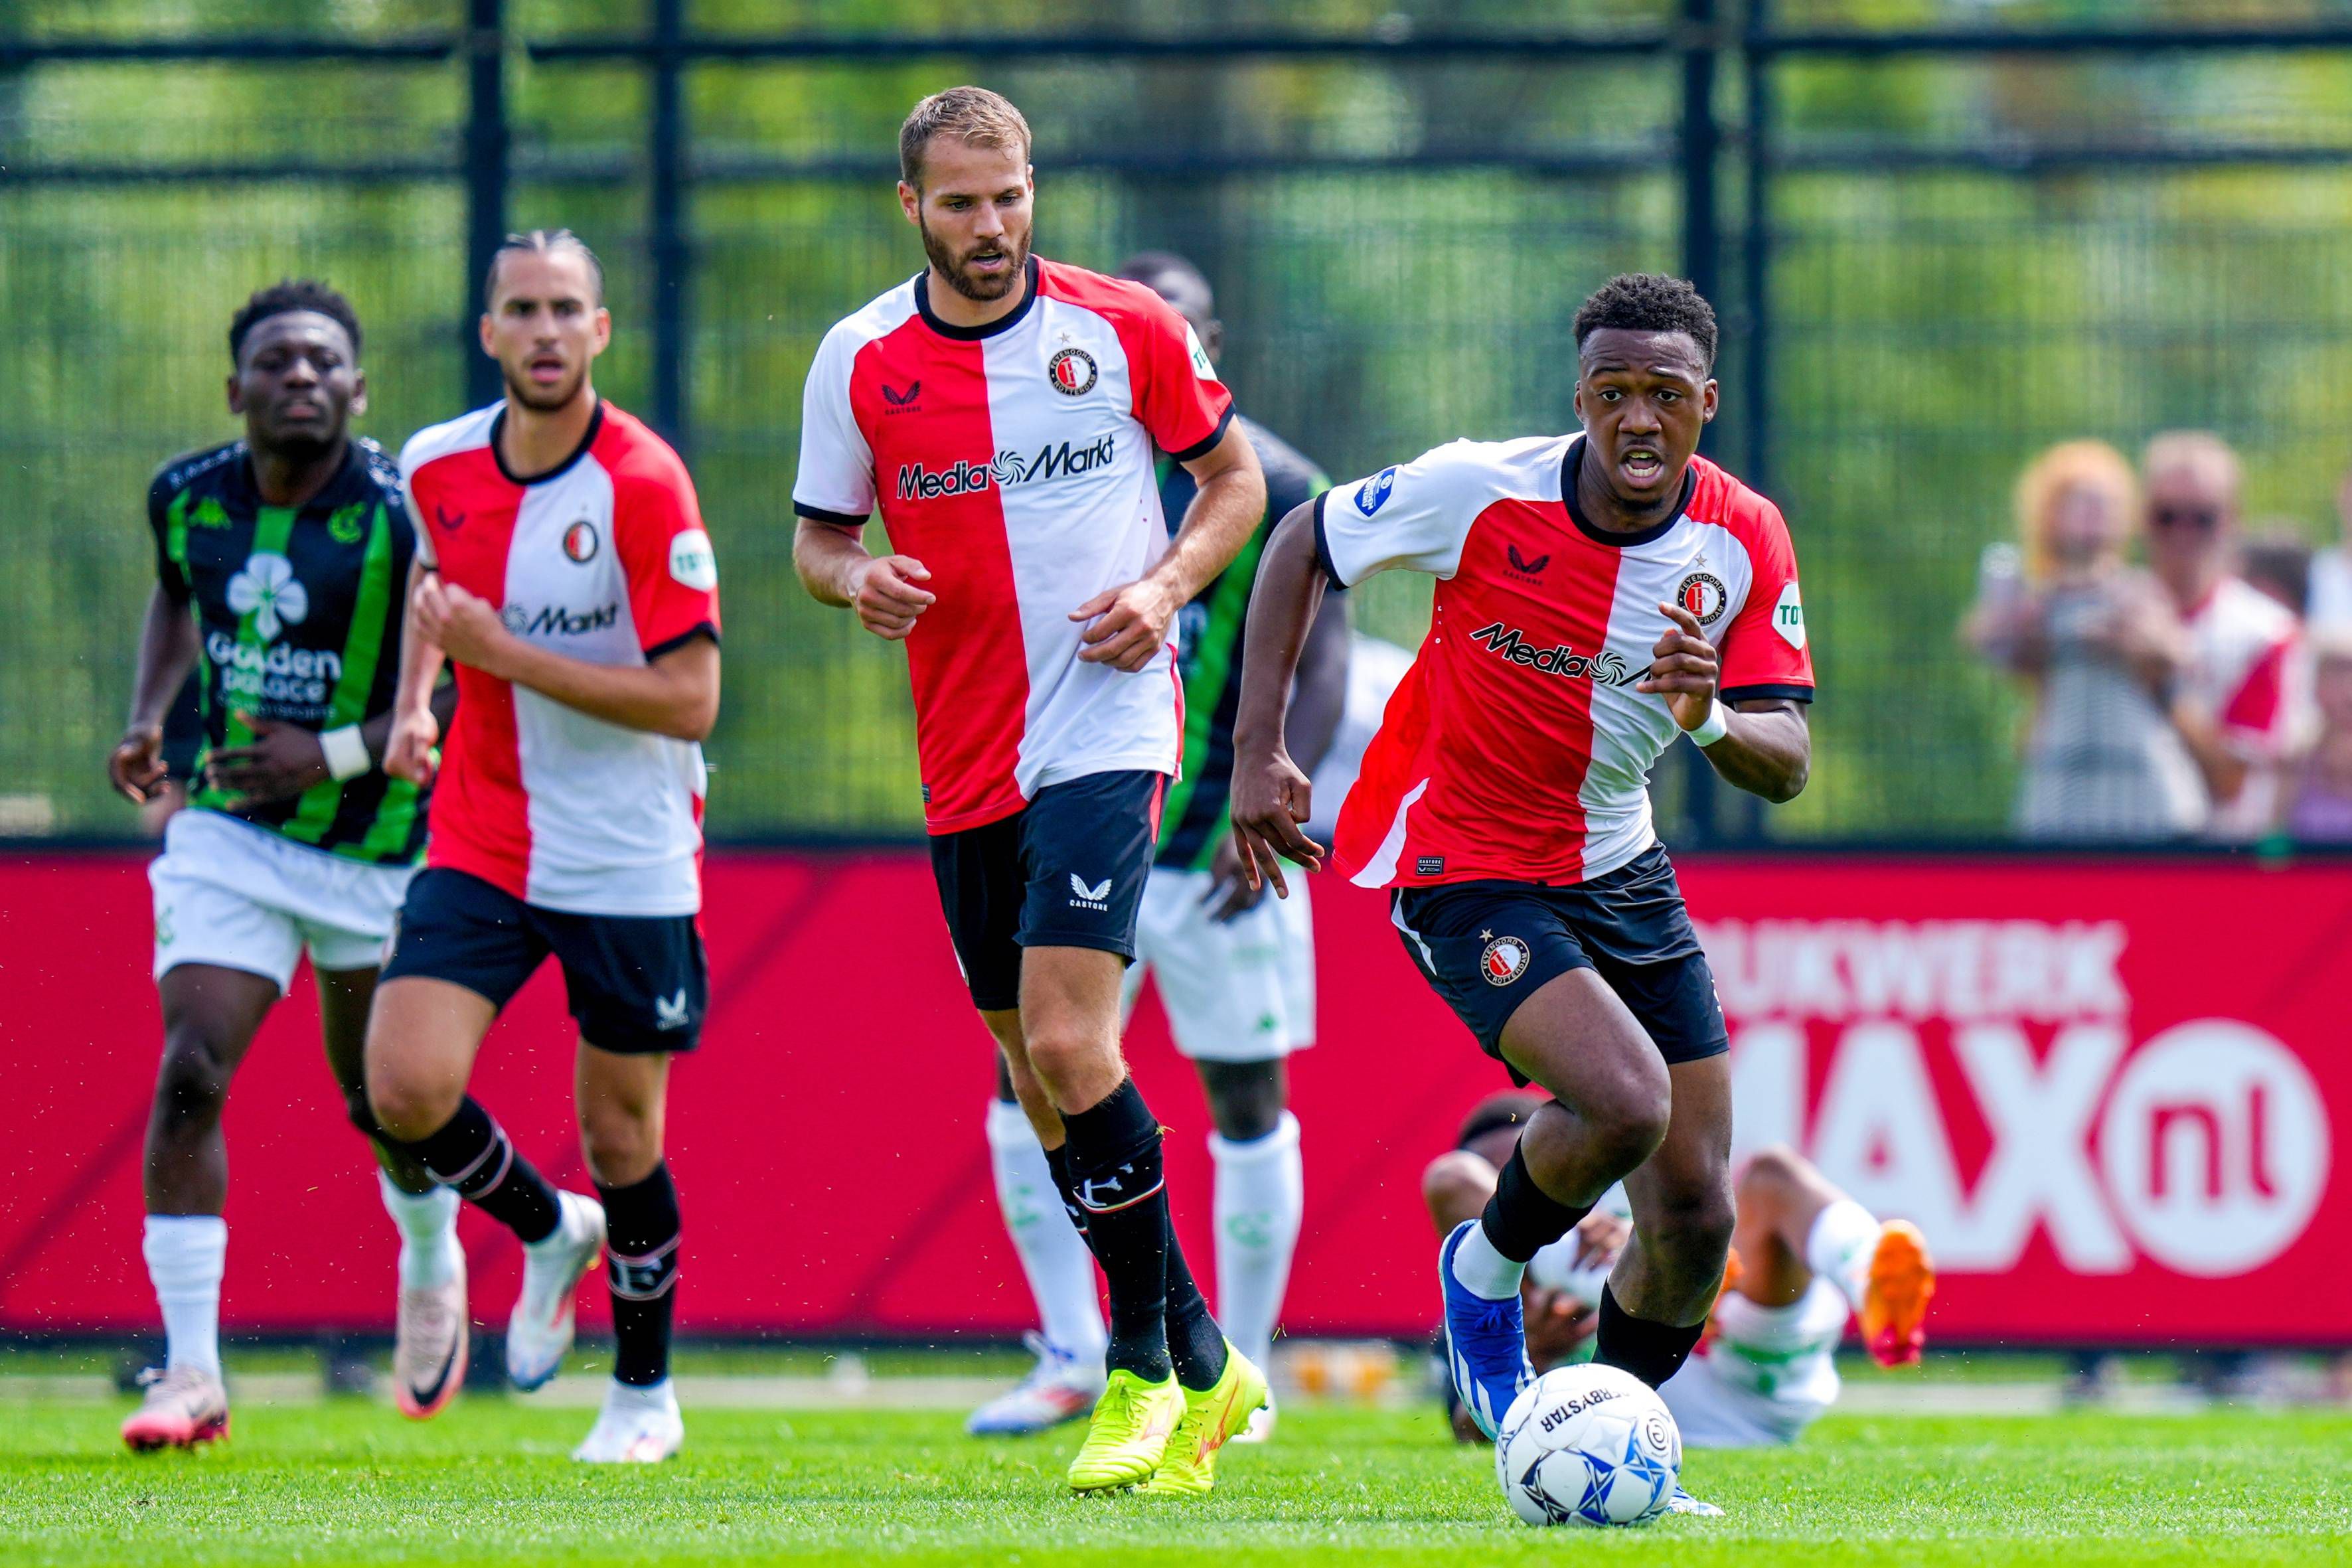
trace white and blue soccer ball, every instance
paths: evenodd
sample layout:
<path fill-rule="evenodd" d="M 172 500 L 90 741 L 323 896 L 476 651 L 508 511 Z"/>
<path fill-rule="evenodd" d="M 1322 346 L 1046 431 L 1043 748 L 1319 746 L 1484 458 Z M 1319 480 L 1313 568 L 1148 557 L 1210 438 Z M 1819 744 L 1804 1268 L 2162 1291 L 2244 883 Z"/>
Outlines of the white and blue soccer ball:
<path fill-rule="evenodd" d="M 1557 1368 L 1535 1380 L 1517 1396 L 1501 1422 L 1496 1449 L 1498 1480 L 1515 1512 L 1529 1525 L 1624 1526 L 1643 1523 L 1664 1512 L 1676 1487 L 1683 1444 L 1673 1416 L 1654 1391 L 1623 1370 L 1588 1363 Z"/>

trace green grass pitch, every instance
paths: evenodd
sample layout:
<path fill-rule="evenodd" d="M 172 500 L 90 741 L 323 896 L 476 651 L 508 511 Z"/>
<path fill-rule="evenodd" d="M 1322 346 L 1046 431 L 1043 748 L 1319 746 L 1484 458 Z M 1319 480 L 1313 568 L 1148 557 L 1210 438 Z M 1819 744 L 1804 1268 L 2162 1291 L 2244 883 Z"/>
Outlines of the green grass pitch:
<path fill-rule="evenodd" d="M 118 1448 L 113 1431 L 127 1404 L 12 1402 L 0 1408 L 0 1563 L 278 1564 L 676 1564 L 785 1561 L 903 1564 L 1476 1564 L 1589 1559 L 1702 1564 L 1843 1564 L 2340 1563 L 2352 1560 L 2352 1415 L 2222 1411 L 2189 1416 L 1832 1417 L 1792 1451 L 1693 1455 L 1685 1479 L 1729 1515 L 1621 1531 L 1530 1531 L 1507 1514 L 1486 1451 L 1444 1441 L 1433 1411 L 1286 1410 L 1276 1444 L 1228 1451 L 1218 1493 L 1202 1504 L 1067 1497 L 1058 1483 L 1075 1433 L 1022 1441 L 975 1442 L 945 1413 L 689 1411 L 687 1455 L 653 1471 L 586 1471 L 565 1458 L 592 1414 L 480 1397 L 423 1426 L 361 1400 L 237 1409 L 234 1442 L 209 1453 L 133 1458 Z"/>

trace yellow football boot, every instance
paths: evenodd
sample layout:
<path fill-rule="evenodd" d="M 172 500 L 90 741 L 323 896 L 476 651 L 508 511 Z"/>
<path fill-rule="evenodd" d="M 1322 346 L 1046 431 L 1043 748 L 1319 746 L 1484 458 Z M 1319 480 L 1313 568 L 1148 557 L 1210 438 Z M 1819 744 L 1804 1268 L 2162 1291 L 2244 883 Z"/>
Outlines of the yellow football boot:
<path fill-rule="evenodd" d="M 1217 1451 L 1246 1427 L 1254 1413 L 1267 1402 L 1268 1387 L 1265 1373 L 1227 1342 L 1227 1365 L 1213 1387 L 1203 1392 L 1183 1391 L 1184 1411 L 1167 1444 L 1158 1469 L 1142 1489 L 1146 1495 L 1171 1497 L 1207 1496 L 1214 1485 Z"/>
<path fill-rule="evenodd" d="M 1186 1394 L 1172 1375 L 1159 1384 L 1148 1382 L 1130 1371 L 1120 1369 L 1109 1373 L 1106 1389 L 1094 1407 L 1086 1438 L 1067 1471 L 1068 1485 L 1076 1492 L 1086 1493 L 1129 1487 L 1149 1479 L 1159 1467 L 1172 1435 L 1186 1413 Z"/>

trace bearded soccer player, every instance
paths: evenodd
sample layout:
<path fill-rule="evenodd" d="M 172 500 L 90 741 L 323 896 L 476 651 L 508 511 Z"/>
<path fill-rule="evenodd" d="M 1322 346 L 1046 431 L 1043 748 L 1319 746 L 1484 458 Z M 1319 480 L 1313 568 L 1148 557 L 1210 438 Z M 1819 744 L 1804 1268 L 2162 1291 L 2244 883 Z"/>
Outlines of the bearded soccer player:
<path fill-rule="evenodd" d="M 640 422 L 597 397 L 590 368 L 611 337 L 599 264 L 584 244 L 561 229 L 511 237 L 492 259 L 479 337 L 506 382 L 502 401 L 411 437 L 400 463 L 424 539 L 410 595 L 413 637 L 403 668 L 386 767 L 406 778 L 432 776 L 439 730 L 423 698 L 446 657 L 462 697 L 438 772 L 440 812 L 368 1026 L 366 1082 L 378 1120 L 436 1178 L 511 1230 L 523 1244 L 525 1279 L 506 1334 L 509 1379 L 527 1390 L 552 1378 L 573 1339 L 575 1286 L 606 1247 L 617 1352 L 602 1414 L 572 1458 L 591 1463 L 656 1462 L 678 1451 L 684 1434 L 667 1363 L 680 1243 L 679 1205 L 665 1159 L 664 1107 L 670 1057 L 695 1047 L 708 1001 L 698 868 L 705 772 L 699 744 L 716 719 L 719 685 L 717 566 L 689 476 L 675 452 Z M 552 1188 L 466 1088 L 479 1045 L 502 1007 L 551 954 L 562 968 L 578 1031 L 575 1104 L 597 1199 Z"/>
<path fill-rule="evenodd" d="M 1696 1344 L 1720 1281 L 1733 1226 L 1727 1034 L 1711 975 L 1650 816 L 1646 774 L 1675 737 L 1687 734 L 1728 783 L 1777 802 L 1800 792 L 1811 762 L 1804 707 L 1814 690 L 1791 542 L 1777 509 L 1695 451 L 1717 403 L 1714 311 L 1686 281 L 1633 274 L 1608 282 L 1577 313 L 1579 434 L 1450 446 L 1329 491 L 1285 520 L 1267 549 L 1254 604 L 1236 743 L 1234 825 L 1253 871 L 1285 888 L 1280 857 L 1316 866 L 1325 852 L 1297 828 L 1310 816 L 1309 784 L 1282 746 L 1290 675 L 1324 590 L 1402 566 L 1437 577 L 1431 629 L 1339 816 L 1333 858 L 1359 885 L 1392 889 L 1392 919 L 1410 956 L 1489 1054 L 1552 1097 L 1529 1121 L 1480 1217 L 1449 1235 L 1440 1258 L 1452 1375 L 1463 1404 L 1488 1436 L 1529 1373 L 1518 1288 L 1526 1265 L 1623 1179 L 1636 1231 L 1600 1301 L 1596 1359 L 1661 1386 Z"/>
<path fill-rule="evenodd" d="M 1178 1050 L 1196 1065 L 1211 1110 L 1217 1318 L 1248 1359 L 1265 1366 L 1302 1221 L 1304 1178 L 1299 1123 L 1287 1109 L 1286 1057 L 1314 1042 L 1315 974 L 1312 929 L 1305 899 L 1270 900 L 1244 879 L 1226 820 L 1233 720 L 1241 687 L 1241 644 L 1258 555 L 1272 525 L 1330 482 L 1310 460 L 1261 426 L 1236 416 L 1262 465 L 1268 498 L 1263 520 L 1237 557 L 1181 612 L 1179 667 L 1185 687 L 1181 777 L 1171 786 L 1137 927 L 1138 962 L 1129 969 L 1123 1003 L 1130 1013 L 1147 968 L 1154 974 Z M 1036 1369 L 1018 1385 L 975 1412 L 967 1427 L 975 1434 L 1033 1432 L 1084 1413 L 1102 1390 L 1104 1334 L 1087 1253 L 1054 1203 L 1037 1201 L 1053 1184 L 1035 1135 L 1003 1073 L 986 1125 L 1000 1205 L 1039 1308 L 1043 1331 Z M 1328 748 L 1347 697 L 1349 641 L 1342 599 L 1328 600 L 1302 660 L 1289 727 L 1290 752 L 1310 772 Z M 1224 338 L 1207 278 L 1186 258 L 1151 250 L 1122 262 L 1117 276 L 1149 286 L 1181 316 L 1215 364 Z M 1184 517 L 1197 486 L 1185 467 L 1162 456 L 1157 462 L 1162 516 Z M 1272 1434 L 1271 1398 L 1235 1441 L 1261 1441 Z"/>
<path fill-rule="evenodd" d="M 1166 789 L 1179 764 L 1182 689 L 1171 637 L 1178 614 L 1241 550 L 1265 506 L 1260 467 L 1208 358 L 1181 319 L 1149 289 L 1030 256 L 1034 186 L 1028 127 L 1010 102 L 987 90 L 961 87 L 920 101 L 902 126 L 900 204 L 923 237 L 929 268 L 835 326 L 807 377 L 794 558 L 810 593 L 908 649 L 934 870 L 955 952 L 1075 1222 L 1082 1226 L 1108 1284 L 1108 1381 L 1067 1479 L 1081 1492 L 1138 1485 L 1181 1497 L 1210 1489 L 1217 1450 L 1265 1399 L 1263 1373 L 1223 1339 L 1169 1228 L 1160 1128 L 1128 1075 L 1118 1047 L 1119 997 Z M 1154 448 L 1188 469 L 1199 492 L 1171 542 L 1154 481 Z M 869 554 L 860 532 L 877 503 L 896 553 Z"/>
<path fill-rule="evenodd" d="M 391 459 L 348 426 L 367 406 L 358 318 L 340 292 L 305 279 L 256 291 L 230 322 L 227 406 L 246 423 L 245 438 L 173 459 L 148 492 L 159 576 L 142 628 L 131 721 L 108 762 L 110 783 L 142 805 L 165 790 L 164 718 L 194 669 L 203 731 L 188 804 L 167 826 L 164 853 L 151 867 L 155 914 L 154 971 L 166 1036 L 146 1138 L 144 1257 L 166 1322 L 167 1363 L 121 1431 L 133 1449 L 187 1447 L 227 1436 L 216 1324 L 226 1247 L 226 1157 L 220 1120 L 229 1081 L 308 949 L 329 1062 L 354 1124 L 373 1138 L 360 1060 L 364 1022 L 384 943 L 423 845 L 426 794 L 382 772 L 401 642 L 401 591 L 415 543 Z M 413 1415 L 438 1406 L 463 1374 L 463 1257 L 455 1237 L 456 1205 L 411 1159 L 378 1141 L 382 1197 L 402 1234 L 395 1397 Z"/>

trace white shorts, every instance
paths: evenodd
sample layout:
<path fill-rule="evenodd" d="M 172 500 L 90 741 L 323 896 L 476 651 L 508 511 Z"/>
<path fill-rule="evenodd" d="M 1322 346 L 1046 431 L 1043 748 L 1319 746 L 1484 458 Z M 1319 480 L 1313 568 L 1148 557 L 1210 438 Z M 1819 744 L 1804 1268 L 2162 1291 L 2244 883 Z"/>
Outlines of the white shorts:
<path fill-rule="evenodd" d="M 415 868 L 369 865 L 289 840 L 274 832 L 207 809 L 185 809 L 173 816 L 166 827 L 163 854 L 149 866 L 155 920 L 153 973 L 157 979 L 180 963 L 205 963 L 264 975 L 286 992 L 306 945 L 316 968 L 336 971 L 379 967 Z"/>
<path fill-rule="evenodd" d="M 1278 1058 L 1314 1043 L 1315 986 L 1312 921 L 1303 876 L 1291 875 L 1287 900 L 1267 893 L 1255 907 L 1225 923 L 1215 922 L 1202 900 L 1213 883 L 1210 873 L 1156 865 L 1150 874 L 1139 912 L 1136 963 L 1128 969 L 1125 1007 L 1131 1010 L 1147 969 L 1155 974 L 1176 1046 L 1190 1059 L 1236 1062 Z"/>
<path fill-rule="evenodd" d="M 1850 1305 L 1833 1285 L 1817 1276 L 1807 1294 L 1787 1308 L 1766 1308 L 1734 1293 L 1717 1305 L 1717 1337 L 1659 1389 L 1688 1447 L 1748 1447 L 1790 1444 L 1833 1405 L 1841 1386 L 1833 1358 L 1851 1315 Z"/>

